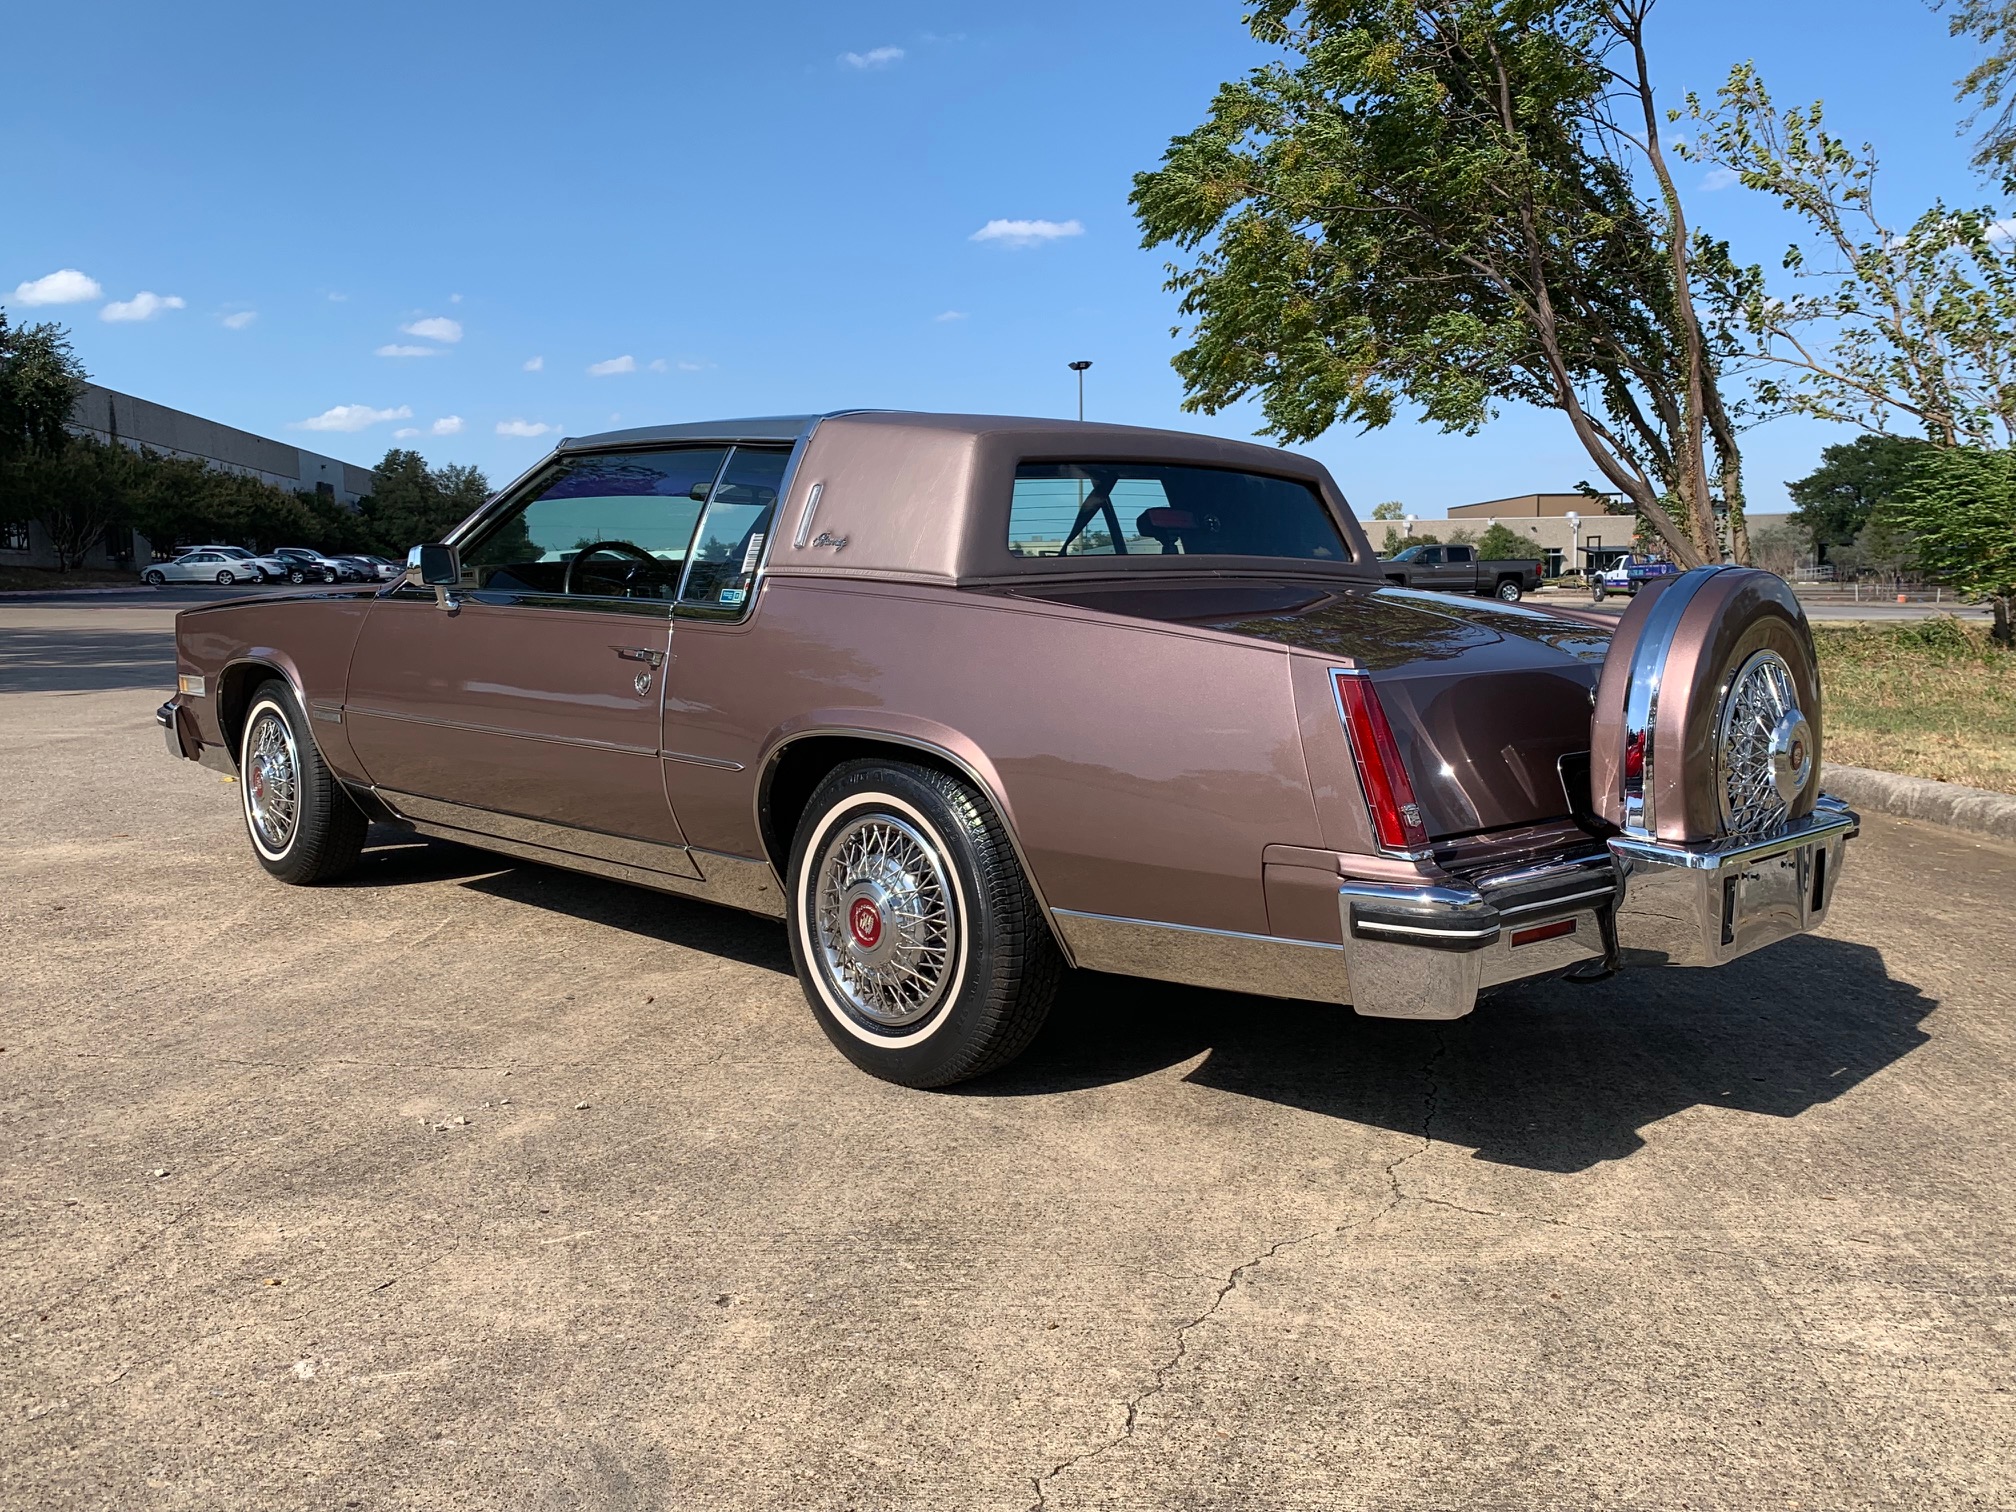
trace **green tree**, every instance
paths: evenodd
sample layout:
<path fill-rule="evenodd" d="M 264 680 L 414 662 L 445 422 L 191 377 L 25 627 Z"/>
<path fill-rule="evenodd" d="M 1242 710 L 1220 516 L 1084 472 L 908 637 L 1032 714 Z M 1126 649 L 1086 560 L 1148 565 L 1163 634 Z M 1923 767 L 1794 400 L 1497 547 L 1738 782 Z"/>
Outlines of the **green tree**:
<path fill-rule="evenodd" d="M 11 328 L 4 309 L 0 309 L 0 462 L 34 452 L 48 454 L 61 450 L 69 434 L 67 427 L 87 376 L 72 352 L 66 329 L 52 322 Z"/>
<path fill-rule="evenodd" d="M 379 463 L 373 493 L 359 504 L 363 523 L 378 552 L 401 561 L 412 545 L 437 541 L 484 502 L 490 491 L 485 475 L 475 466 L 450 465 L 432 469 L 416 450 L 392 448 Z"/>
<path fill-rule="evenodd" d="M 1799 414 L 1849 423 L 1886 435 L 1912 426 L 1936 446 L 2008 444 L 2016 440 L 2016 247 L 2001 235 L 1995 208 L 1954 209 L 1937 200 L 1907 227 L 1887 219 L 1876 204 L 1877 156 L 1869 143 L 1856 148 L 1825 130 L 1821 104 L 1779 111 L 1753 67 L 1734 68 L 1711 108 L 1690 94 L 1686 113 L 1696 132 L 1686 154 L 1733 171 L 1746 187 L 1775 197 L 1808 226 L 1808 241 L 1791 245 L 1781 261 L 1789 283 L 1774 289 L 1759 265 L 1737 266 L 1722 244 L 1702 242 L 1699 263 L 1720 339 L 1761 374 L 1755 386 L 1762 415 Z"/>
<path fill-rule="evenodd" d="M 1661 139 L 1643 32 L 1653 0 L 1257 0 L 1247 25 L 1260 43 L 1287 56 L 1220 88 L 1205 124 L 1171 142 L 1159 168 L 1136 176 L 1132 201 L 1148 246 L 1172 244 L 1191 257 L 1169 282 L 1193 328 L 1176 362 L 1190 409 L 1212 412 L 1257 394 L 1269 434 L 1308 441 L 1340 421 L 1383 427 L 1406 402 L 1449 432 L 1474 432 L 1509 401 L 1562 411 L 1609 486 L 1622 491 L 1675 559 L 1689 566 L 1721 557 L 1716 498 L 1728 507 L 1736 555 L 1744 553 L 1739 449 L 1708 338 L 1694 309 L 1692 243 Z"/>
<path fill-rule="evenodd" d="M 1912 474 L 1914 461 L 1927 443 L 1866 433 L 1852 441 L 1823 448 L 1819 464 L 1812 473 L 1785 485 L 1795 507 L 1791 520 L 1830 561 L 1833 549 L 1851 543 L 1869 521 L 1873 512 L 1897 496 Z"/>
<path fill-rule="evenodd" d="M 1518 559 L 1523 560 L 1539 560 L 1540 555 L 1533 542 L 1501 523 L 1493 523 L 1484 533 L 1477 543 L 1477 555 L 1484 560 Z"/>
<path fill-rule="evenodd" d="M 1376 521 L 1389 521 L 1404 520 L 1406 512 L 1404 502 L 1396 500 L 1389 500 L 1376 505 L 1371 514 L 1371 518 Z"/>
<path fill-rule="evenodd" d="M 1916 563 L 1926 573 L 1953 586 L 1970 600 L 1986 600 L 1993 609 L 1993 639 L 2003 646 L 2016 645 L 2012 629 L 2012 608 L 2016 608 L 2016 453 L 1973 448 L 1929 450 L 1917 459 L 1913 479 L 1877 521 L 1911 533 Z"/>
<path fill-rule="evenodd" d="M 55 452 L 36 451 L 5 464 L 4 491 L 15 500 L 21 518 L 32 519 L 43 527 L 57 555 L 59 571 L 82 565 L 85 556 L 105 538 L 110 527 L 124 521 L 139 459 L 123 446 L 102 443 L 88 437 L 72 437 Z"/>
<path fill-rule="evenodd" d="M 1985 47 L 1987 55 L 1958 82 L 1961 99 L 1974 98 L 1978 108 L 1968 124 L 1978 124 L 1984 115 L 1989 117 L 1982 133 L 1974 161 L 1978 167 L 2000 173 L 2008 184 L 2016 171 L 2016 0 L 1952 0 L 1949 25 L 1952 36 L 1971 36 Z M 1937 8 L 1947 9 L 1946 0 L 1936 0 Z"/>

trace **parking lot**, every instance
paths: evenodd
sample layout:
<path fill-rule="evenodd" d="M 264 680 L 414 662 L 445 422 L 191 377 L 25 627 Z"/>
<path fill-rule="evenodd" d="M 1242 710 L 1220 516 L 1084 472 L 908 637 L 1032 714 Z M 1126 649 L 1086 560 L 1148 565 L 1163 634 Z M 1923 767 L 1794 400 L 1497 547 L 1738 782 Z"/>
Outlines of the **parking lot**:
<path fill-rule="evenodd" d="M 2016 851 L 1896 820 L 1869 819 L 1827 929 L 1727 968 L 1515 989 L 1451 1026 L 1361 1021 L 1347 1011 L 1089 976 L 1073 980 L 1035 1049 L 1004 1073 L 949 1093 L 914 1093 L 864 1078 L 829 1047 L 802 1003 L 778 926 L 703 906 L 384 831 L 352 884 L 285 889 L 253 864 L 226 779 L 165 755 L 151 715 L 172 684 L 167 607 L 112 601 L 0 607 L 0 1348 L 0 1506 L 199 1508 L 1998 1508 L 2016 1503 L 2011 1147 L 2016 1128 Z"/>

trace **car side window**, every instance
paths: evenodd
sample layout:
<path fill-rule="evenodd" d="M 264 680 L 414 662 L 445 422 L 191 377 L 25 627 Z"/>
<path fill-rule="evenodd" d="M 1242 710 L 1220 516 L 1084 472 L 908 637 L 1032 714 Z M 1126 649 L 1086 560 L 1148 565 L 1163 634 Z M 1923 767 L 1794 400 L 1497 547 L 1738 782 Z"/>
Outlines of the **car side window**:
<path fill-rule="evenodd" d="M 1442 548 L 1436 547 L 1423 548 L 1420 560 L 1423 565 L 1440 565 L 1443 560 L 1443 553 Z"/>
<path fill-rule="evenodd" d="M 685 606 L 742 612 L 772 525 L 789 457 L 789 450 L 737 446 L 709 497 L 686 568 L 679 601 Z"/>
<path fill-rule="evenodd" d="M 1472 561 L 1472 552 L 1468 545 L 1448 547 L 1448 559 L 1450 563 L 1455 564 L 1468 563 Z"/>
<path fill-rule="evenodd" d="M 464 584 L 473 590 L 505 594 L 671 602 L 676 596 L 698 519 L 729 454 L 726 447 L 639 452 L 627 451 L 566 456 L 514 506 L 485 526 L 462 550 Z"/>

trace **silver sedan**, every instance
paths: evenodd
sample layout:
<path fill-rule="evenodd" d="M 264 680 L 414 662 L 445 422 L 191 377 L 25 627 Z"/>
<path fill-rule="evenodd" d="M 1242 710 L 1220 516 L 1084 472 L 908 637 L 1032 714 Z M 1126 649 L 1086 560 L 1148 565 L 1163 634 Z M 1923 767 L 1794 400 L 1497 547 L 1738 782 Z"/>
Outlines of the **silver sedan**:
<path fill-rule="evenodd" d="M 217 550 L 201 549 L 185 553 L 171 561 L 151 564 L 140 573 L 142 581 L 152 587 L 171 582 L 205 582 L 228 586 L 240 581 L 261 582 L 264 574 L 254 561 L 234 557 Z"/>

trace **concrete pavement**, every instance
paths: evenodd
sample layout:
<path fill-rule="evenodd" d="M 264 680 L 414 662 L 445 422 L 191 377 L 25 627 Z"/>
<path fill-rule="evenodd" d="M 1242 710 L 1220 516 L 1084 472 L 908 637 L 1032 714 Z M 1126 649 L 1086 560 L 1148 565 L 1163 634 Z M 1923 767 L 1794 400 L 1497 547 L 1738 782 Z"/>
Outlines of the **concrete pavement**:
<path fill-rule="evenodd" d="M 2009 1152 L 2016 1125 L 2015 850 L 1879 818 L 1855 846 L 1829 929 L 1717 972 L 1635 973 L 1598 986 L 1519 988 L 1447 1027 L 1362 1021 L 1343 1011 L 1095 977 L 1075 979 L 1033 1051 L 1002 1075 L 946 1095 L 872 1082 L 832 1052 L 800 999 L 778 927 L 707 907 L 384 832 L 353 884 L 303 891 L 274 884 L 252 863 L 225 780 L 165 756 L 150 716 L 169 684 L 157 627 L 0 608 L 0 931 L 0 1507 L 218 1508 L 1960 1508 L 2016 1504 Z"/>

